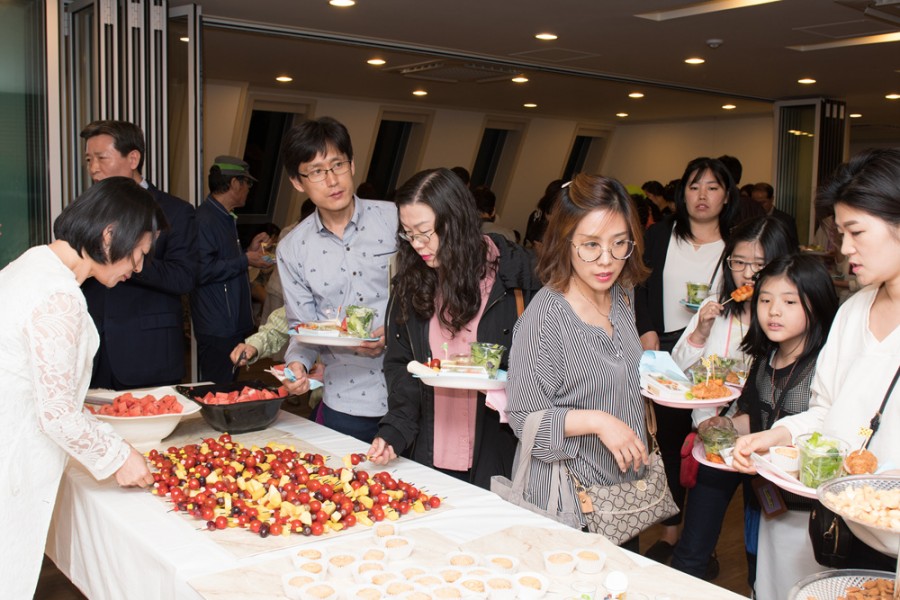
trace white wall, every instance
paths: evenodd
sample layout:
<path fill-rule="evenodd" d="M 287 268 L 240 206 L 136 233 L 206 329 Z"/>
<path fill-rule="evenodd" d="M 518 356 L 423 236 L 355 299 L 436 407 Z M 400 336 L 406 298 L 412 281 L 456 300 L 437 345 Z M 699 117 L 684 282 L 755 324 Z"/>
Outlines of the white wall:
<path fill-rule="evenodd" d="M 737 157 L 743 165 L 742 184 L 774 180 L 773 146 L 775 126 L 773 116 L 760 118 L 730 119 L 637 125 L 620 125 L 614 131 L 603 166 L 603 174 L 617 178 L 625 184 L 639 185 L 648 180 L 658 180 L 664 184 L 673 179 L 680 178 L 688 162 L 694 158 L 702 156 L 716 157 L 727 154 Z"/>
<path fill-rule="evenodd" d="M 612 133 L 601 169 L 602 174 L 618 178 L 624 183 L 639 185 L 650 178 L 663 182 L 680 177 L 686 164 L 695 157 L 731 154 L 742 160 L 744 171 L 743 182 L 772 181 L 773 119 L 766 117 L 642 125 L 618 125 Z M 515 169 L 506 194 L 498 199 L 498 223 L 523 232 L 527 219 L 549 182 L 561 176 L 576 134 L 584 124 L 565 119 L 533 118 L 525 125 L 515 161 Z M 429 108 L 427 136 L 419 160 L 419 169 L 460 166 L 472 169 L 485 123 L 501 115 L 442 108 Z M 252 109 L 247 100 L 249 88 L 243 83 L 216 81 L 204 85 L 204 174 L 218 154 L 240 155 L 245 132 L 235 130 L 249 122 L 243 113 Z M 365 179 L 378 130 L 381 110 L 407 110 L 422 114 L 421 105 L 402 106 L 344 98 L 296 95 L 296 103 L 310 107 L 310 117 L 332 116 L 348 126 L 353 142 L 357 184 Z M 283 206 L 276 214 L 286 216 L 282 225 L 292 222 L 298 215 L 304 196 L 292 190 L 284 200 L 291 205 L 285 210 Z M 280 92 L 281 102 L 287 102 L 284 95 Z"/>

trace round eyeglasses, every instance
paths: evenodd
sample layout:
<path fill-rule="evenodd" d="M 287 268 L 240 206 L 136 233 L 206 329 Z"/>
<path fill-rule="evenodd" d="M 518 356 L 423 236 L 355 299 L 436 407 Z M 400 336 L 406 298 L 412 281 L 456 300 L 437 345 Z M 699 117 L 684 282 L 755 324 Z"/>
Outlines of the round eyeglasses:
<path fill-rule="evenodd" d="M 618 240 L 612 244 L 611 248 L 605 248 L 597 242 L 590 241 L 579 244 L 571 243 L 576 250 L 578 257 L 585 262 L 595 262 L 602 256 L 604 252 L 608 251 L 613 259 L 618 260 L 625 260 L 630 257 L 634 249 L 634 242 L 631 240 Z"/>
<path fill-rule="evenodd" d="M 745 270 L 748 266 L 750 268 L 751 272 L 755 274 L 760 272 L 766 265 L 765 263 L 755 262 L 749 262 L 739 259 L 728 257 L 726 260 L 727 265 L 732 271 L 741 272 Z"/>
<path fill-rule="evenodd" d="M 306 173 L 299 173 L 300 176 L 306 178 L 311 182 L 315 183 L 324 181 L 330 171 L 334 176 L 341 175 L 349 171 L 352 163 L 350 160 L 335 162 L 330 169 L 314 169 Z"/>
<path fill-rule="evenodd" d="M 431 231 L 415 234 L 408 234 L 404 232 L 400 232 L 398 235 L 399 238 L 411 244 L 417 242 L 418 242 L 424 245 L 428 244 L 430 240 L 430 236 L 434 234 L 434 230 L 429 230 Z"/>

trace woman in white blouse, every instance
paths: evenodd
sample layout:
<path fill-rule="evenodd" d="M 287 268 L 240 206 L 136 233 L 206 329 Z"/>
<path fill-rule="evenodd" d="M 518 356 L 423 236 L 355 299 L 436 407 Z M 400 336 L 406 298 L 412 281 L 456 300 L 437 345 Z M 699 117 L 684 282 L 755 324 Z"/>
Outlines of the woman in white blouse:
<path fill-rule="evenodd" d="M 790 444 L 799 435 L 816 431 L 841 438 L 856 449 L 863 443 L 870 421 L 882 403 L 891 381 L 900 366 L 900 148 L 865 151 L 838 168 L 831 181 L 818 191 L 817 206 L 821 211 L 833 211 L 837 228 L 843 236 L 841 251 L 848 259 L 853 273 L 864 288 L 852 297 L 839 309 L 827 341 L 820 354 L 812 383 L 809 410 L 777 421 L 770 430 L 739 438 L 734 453 L 734 466 L 745 472 L 756 472 L 749 455 L 776 445 Z M 867 447 L 878 458 L 879 464 L 900 467 L 900 388 L 894 388 L 882 415 L 880 426 Z M 860 543 L 851 554 L 855 563 L 847 566 L 893 569 L 896 559 L 880 552 L 896 553 L 897 548 L 870 548 Z"/>
<path fill-rule="evenodd" d="M 0 544 L 0 574 L 5 598 L 31 598 L 37 583 L 47 533 L 59 483 L 68 455 L 77 459 L 99 480 L 114 474 L 119 486 L 146 486 L 154 483 L 144 457 L 107 426 L 82 410 L 99 338 L 79 286 L 91 276 L 110 288 L 139 271 L 165 218 L 152 196 L 128 177 L 111 177 L 94 184 L 63 211 L 54 224 L 55 242 L 31 248 L 0 272 L 0 297 L 6 310 L 0 312 L 0 388 L 5 393 L 0 404 L 0 437 L 4 446 L 4 458 L 0 463 L 0 510 L 7 543 Z"/>

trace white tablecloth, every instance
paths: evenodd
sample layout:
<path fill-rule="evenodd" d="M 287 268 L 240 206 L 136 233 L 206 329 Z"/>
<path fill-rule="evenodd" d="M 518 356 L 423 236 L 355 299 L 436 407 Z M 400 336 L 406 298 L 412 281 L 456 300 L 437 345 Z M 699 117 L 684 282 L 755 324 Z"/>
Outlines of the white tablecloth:
<path fill-rule="evenodd" d="M 46 549 L 47 554 L 84 594 L 93 600 L 186 599 L 197 600 L 202 597 L 187 583 L 192 578 L 272 560 L 272 553 L 239 559 L 215 543 L 200 521 L 184 519 L 168 513 L 170 504 L 143 490 L 119 488 L 113 480 L 98 482 L 78 464 L 71 461 L 62 479 Z M 559 524 L 504 502 L 493 494 L 408 460 L 400 459 L 387 467 L 400 477 L 447 499 L 453 509 L 429 514 L 427 518 L 410 521 L 404 528 L 429 528 L 460 544 L 512 526 L 564 528 Z M 273 426 L 337 456 L 368 450 L 367 446 L 360 441 L 282 411 Z M 686 582 L 699 593 L 695 597 L 735 598 L 739 596 L 696 579 Z M 649 567 L 655 577 L 661 568 L 684 584 L 686 576 L 659 565 Z M 321 538 L 323 545 L 332 540 Z"/>

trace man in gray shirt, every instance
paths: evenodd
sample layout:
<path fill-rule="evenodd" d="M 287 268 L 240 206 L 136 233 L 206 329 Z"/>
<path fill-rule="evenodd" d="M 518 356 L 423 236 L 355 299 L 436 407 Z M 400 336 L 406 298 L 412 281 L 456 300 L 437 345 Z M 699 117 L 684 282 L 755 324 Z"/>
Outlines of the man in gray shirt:
<path fill-rule="evenodd" d="M 398 224 L 397 210 L 392 203 L 360 199 L 354 195 L 354 167 L 351 141 L 346 128 L 333 118 L 324 117 L 295 126 L 286 136 L 282 149 L 283 160 L 291 182 L 297 190 L 307 194 L 316 206 L 316 211 L 297 226 L 278 245 L 277 255 L 288 323 L 291 328 L 302 322 L 342 318 L 348 305 L 359 305 L 374 309 L 377 315 L 373 335 L 378 341 L 364 342 L 354 347 L 315 346 L 303 344 L 292 338 L 285 356 L 286 363 L 297 376 L 297 382 L 285 384 L 291 393 L 304 393 L 309 387 L 308 373 L 319 355 L 325 367 L 323 413 L 325 426 L 370 443 L 377 432 L 378 422 L 387 410 L 387 391 L 382 369 L 384 344 L 384 320 L 387 310 L 390 258 L 396 252 Z"/>

